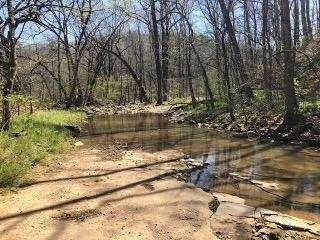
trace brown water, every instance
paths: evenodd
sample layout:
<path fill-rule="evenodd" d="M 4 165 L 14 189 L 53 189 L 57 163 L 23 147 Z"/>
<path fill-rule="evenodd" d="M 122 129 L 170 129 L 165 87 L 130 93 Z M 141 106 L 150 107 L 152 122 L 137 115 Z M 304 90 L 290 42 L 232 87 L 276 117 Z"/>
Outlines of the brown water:
<path fill-rule="evenodd" d="M 242 140 L 230 138 L 218 134 L 211 130 L 170 123 L 168 117 L 148 114 L 137 114 L 135 115 L 116 115 L 91 119 L 88 125 L 88 132 L 86 138 L 93 144 L 104 146 L 116 141 L 125 142 L 128 147 L 140 147 L 147 151 L 152 152 L 169 149 L 176 149 L 181 150 L 193 159 L 200 160 L 206 165 L 203 169 L 191 171 L 188 177 L 189 181 L 200 187 L 210 188 L 214 191 L 232 194 L 244 198 L 248 205 L 275 210 L 295 216 L 315 221 L 320 222 L 320 150 L 304 148 L 297 146 L 278 146 L 258 143 L 257 141 Z M 280 189 L 261 188 L 245 181 L 235 179 L 230 173 L 237 173 L 250 179 L 276 184 Z"/>

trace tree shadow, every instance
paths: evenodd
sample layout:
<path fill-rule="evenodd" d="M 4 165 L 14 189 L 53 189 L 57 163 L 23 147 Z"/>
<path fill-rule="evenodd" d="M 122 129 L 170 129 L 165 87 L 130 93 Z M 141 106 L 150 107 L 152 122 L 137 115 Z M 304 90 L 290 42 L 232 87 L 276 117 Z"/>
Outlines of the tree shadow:
<path fill-rule="evenodd" d="M 142 184 L 147 183 L 153 182 L 167 177 L 172 176 L 178 173 L 182 173 L 186 171 L 189 171 L 189 169 L 187 170 L 176 170 L 167 172 L 145 179 L 127 184 L 114 188 L 94 194 L 90 195 L 86 195 L 78 198 L 76 198 L 47 206 L 34 209 L 19 213 L 4 215 L 6 216 L 0 216 L 0 222 L 6 220 L 13 219 L 19 217 L 25 217 L 38 213 L 45 211 L 50 210 L 56 209 L 81 202 L 99 198 L 124 190 L 135 187 Z M 175 160 L 170 160 L 173 161 Z"/>
<path fill-rule="evenodd" d="M 25 188 L 36 185 L 47 183 L 58 182 L 62 181 L 75 180 L 92 178 L 108 176 L 114 174 L 123 172 L 128 171 L 137 170 L 168 163 L 172 163 L 173 162 L 178 161 L 183 157 L 178 157 L 180 158 L 175 158 L 163 161 L 153 162 L 136 166 L 129 167 L 107 171 L 107 172 L 95 174 L 86 175 L 71 177 L 58 178 L 54 179 L 43 180 L 31 182 L 26 183 L 20 186 L 21 188 Z"/>

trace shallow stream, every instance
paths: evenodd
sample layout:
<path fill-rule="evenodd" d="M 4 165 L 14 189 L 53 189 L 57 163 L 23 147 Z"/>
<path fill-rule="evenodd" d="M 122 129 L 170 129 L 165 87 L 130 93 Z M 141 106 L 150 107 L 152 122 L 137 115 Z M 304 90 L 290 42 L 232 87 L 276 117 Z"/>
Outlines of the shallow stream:
<path fill-rule="evenodd" d="M 261 207 L 278 211 L 302 218 L 320 222 L 320 150 L 305 148 L 298 146 L 276 146 L 272 144 L 263 144 L 256 141 L 230 138 L 217 133 L 212 130 L 185 125 L 170 123 L 169 118 L 164 116 L 149 114 L 137 114 L 133 115 L 115 115 L 104 117 L 99 117 L 91 119 L 88 125 L 88 132 L 85 138 L 93 144 L 98 145 L 107 145 L 115 141 L 123 142 L 134 148 L 139 147 L 150 152 L 172 149 L 182 150 L 191 159 L 205 164 L 205 168 L 190 172 L 187 180 L 198 186 L 215 191 L 236 195 L 247 200 L 246 204 L 257 207 Z"/>

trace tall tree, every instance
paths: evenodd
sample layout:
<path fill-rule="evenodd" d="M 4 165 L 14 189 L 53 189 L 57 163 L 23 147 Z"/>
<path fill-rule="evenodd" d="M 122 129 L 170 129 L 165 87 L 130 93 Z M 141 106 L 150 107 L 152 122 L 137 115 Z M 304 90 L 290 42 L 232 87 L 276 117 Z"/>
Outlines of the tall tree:
<path fill-rule="evenodd" d="M 29 22 L 37 22 L 39 18 L 40 12 L 44 4 L 49 4 L 49 2 L 34 0 L 23 0 L 17 1 L 11 0 L 1 1 L 0 8 L 3 14 L 0 17 L 0 43 L 1 41 L 0 50 L 1 50 L 0 63 L 1 74 L 4 79 L 4 82 L 2 92 L 2 114 L 1 129 L 8 130 L 10 126 L 11 119 L 10 96 L 12 93 L 17 71 L 17 61 L 16 48 L 19 40 L 22 34 L 25 29 L 25 25 Z"/>
<path fill-rule="evenodd" d="M 226 5 L 224 0 L 218 0 L 223 17 L 226 27 L 226 32 L 227 30 L 229 36 L 230 42 L 232 46 L 235 57 L 235 59 L 238 64 L 237 68 L 239 73 L 241 84 L 240 88 L 239 90 L 244 93 L 245 96 L 247 100 L 251 100 L 253 96 L 253 92 L 251 87 L 250 84 L 249 77 L 246 70 L 239 46 L 235 33 L 234 28 L 229 15 L 229 12 Z"/>
<path fill-rule="evenodd" d="M 186 1 L 185 6 L 177 3 L 176 6 L 177 10 L 179 14 L 182 18 L 187 26 L 189 32 L 188 43 L 191 47 L 194 53 L 202 75 L 206 92 L 209 98 L 211 107 L 214 107 L 214 100 L 215 102 L 213 90 L 211 88 L 209 79 L 206 68 L 195 45 L 195 35 L 192 24 L 191 23 L 189 19 L 189 15 L 186 13 L 187 3 Z"/>
<path fill-rule="evenodd" d="M 269 26 L 268 21 L 268 17 L 269 1 L 267 0 L 263 0 L 262 7 L 262 54 L 263 74 L 263 83 L 265 87 L 266 97 L 267 102 L 269 103 L 271 108 L 273 107 L 272 93 L 271 88 L 271 70 L 269 67 L 267 54 L 268 54 L 267 48 L 268 46 L 268 41 L 270 40 L 268 32 L 268 28 Z"/>
<path fill-rule="evenodd" d="M 195 97 L 193 85 L 192 80 L 193 77 L 191 69 L 192 59 L 192 49 L 190 45 L 191 44 L 188 44 L 185 50 L 186 58 L 186 62 L 187 78 L 190 94 L 192 102 L 193 107 L 196 107 L 197 102 Z M 189 32 L 188 36 L 189 38 L 189 42 L 191 42 L 192 41 L 190 31 Z"/>
<path fill-rule="evenodd" d="M 306 13 L 307 29 L 309 38 L 312 38 L 312 28 L 310 14 L 310 0 L 305 0 L 306 2 L 305 7 L 306 5 Z"/>
<path fill-rule="evenodd" d="M 158 26 L 158 22 L 156 12 L 156 0 L 150 0 L 150 10 L 152 27 L 151 31 L 152 37 L 153 48 L 155 63 L 156 70 L 157 90 L 157 105 L 161 105 L 163 102 L 163 90 L 162 86 L 163 82 L 162 73 L 162 68 L 160 52 L 160 40 Z"/>
<path fill-rule="evenodd" d="M 305 38 L 309 37 L 309 33 L 307 20 L 306 7 L 306 0 L 300 0 L 301 6 L 301 19 L 302 25 L 303 35 Z"/>
<path fill-rule="evenodd" d="M 162 70 L 163 90 L 163 100 L 166 101 L 167 99 L 168 87 L 168 83 L 167 83 L 169 76 L 169 50 L 170 30 L 170 13 L 168 4 L 168 0 L 162 0 L 160 1 L 161 31 L 161 36 L 162 34 L 161 41 L 161 48 Z"/>
<path fill-rule="evenodd" d="M 297 47 L 299 43 L 300 37 L 300 29 L 299 24 L 300 26 L 299 13 L 299 7 L 298 0 L 294 0 L 294 34 L 293 32 L 294 38 L 294 46 Z"/>
<path fill-rule="evenodd" d="M 285 104 L 286 110 L 284 118 L 284 123 L 288 125 L 295 124 L 298 120 L 298 104 L 295 91 L 294 82 L 294 69 L 293 50 L 292 45 L 291 26 L 290 15 L 289 0 L 280 0 L 281 18 L 281 27 L 283 50 L 283 59 L 284 65 L 283 80 L 283 84 L 285 99 Z"/>

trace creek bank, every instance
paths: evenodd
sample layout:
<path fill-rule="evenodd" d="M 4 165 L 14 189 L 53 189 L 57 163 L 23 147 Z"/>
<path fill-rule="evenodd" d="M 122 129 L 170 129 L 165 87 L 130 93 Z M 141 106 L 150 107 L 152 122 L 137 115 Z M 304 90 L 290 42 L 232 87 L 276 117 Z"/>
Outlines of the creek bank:
<path fill-rule="evenodd" d="M 12 188 L 23 184 L 25 174 L 27 174 L 36 165 L 47 156 L 54 153 L 60 153 L 68 150 L 72 148 L 73 136 L 80 132 L 80 128 L 76 126 L 86 117 L 84 113 L 72 111 L 54 110 L 39 110 L 32 114 L 23 114 L 15 117 L 9 130 L 7 131 L 0 132 L 0 191 L 2 191 L 1 187 L 8 188 Z"/>
<path fill-rule="evenodd" d="M 88 106 L 81 108 L 81 110 L 92 116 L 117 115 L 115 114 L 134 114 L 143 113 L 162 114 L 168 114 L 170 110 L 171 105 L 159 105 L 159 106 L 151 104 L 136 104 L 120 105 L 108 104 L 110 105 L 102 106 Z"/>
<path fill-rule="evenodd" d="M 172 109 L 171 120 L 178 123 L 187 123 L 195 125 L 199 127 L 211 128 L 235 138 L 252 138 L 267 142 L 276 143 L 287 143 L 315 147 L 320 147 L 320 112 L 316 111 L 309 115 L 302 117 L 300 122 L 292 126 L 283 126 L 283 115 L 278 113 L 261 111 L 249 109 L 245 109 L 240 113 L 235 113 L 235 121 L 232 121 L 226 108 L 220 108 L 213 110 L 208 109 L 204 107 L 200 107 L 193 111 L 189 105 L 185 105 L 183 106 L 179 106 Z"/>
<path fill-rule="evenodd" d="M 247 205 L 245 199 L 235 196 L 223 193 L 215 192 L 205 187 L 201 189 L 205 192 L 211 194 L 213 199 L 208 206 L 212 213 L 211 219 L 212 218 L 216 224 L 211 227 L 220 239 L 239 239 L 234 236 L 242 237 L 242 239 L 250 239 L 254 240 L 263 239 L 320 239 L 320 223 L 312 221 L 306 220 L 259 207 L 254 207 Z M 189 170 L 182 173 L 178 173 L 176 176 L 179 181 L 188 182 L 188 173 L 200 167 L 201 163 L 197 161 L 188 161 L 184 157 L 181 161 Z M 252 180 L 252 184 L 256 185 L 256 184 L 265 189 L 277 190 L 278 186 L 274 183 Z M 235 173 L 230 173 L 230 176 L 236 177 L 242 180 L 247 178 Z M 238 231 L 240 227 L 242 230 Z"/>
<path fill-rule="evenodd" d="M 240 231 L 242 239 L 250 239 L 254 240 L 263 239 L 320 239 L 320 224 L 313 222 L 297 218 L 287 215 L 261 208 L 254 208 L 246 205 L 243 199 L 223 193 L 212 193 L 213 196 L 217 198 L 220 204 L 216 212 L 212 216 L 218 224 L 213 227 L 215 233 L 222 239 L 230 239 L 227 234 L 236 234 L 241 229 Z M 226 232 L 231 230 L 228 226 L 232 226 L 231 228 L 234 232 Z M 225 223 L 224 225 L 220 225 L 221 222 Z"/>

